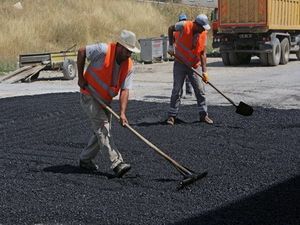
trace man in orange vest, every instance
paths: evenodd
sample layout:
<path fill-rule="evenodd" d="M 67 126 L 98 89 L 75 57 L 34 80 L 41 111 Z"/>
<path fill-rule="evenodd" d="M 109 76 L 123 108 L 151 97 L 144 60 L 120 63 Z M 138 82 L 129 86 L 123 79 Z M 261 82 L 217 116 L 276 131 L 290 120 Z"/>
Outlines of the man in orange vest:
<path fill-rule="evenodd" d="M 133 77 L 133 63 L 130 57 L 133 52 L 140 53 L 140 46 L 136 39 L 136 35 L 132 31 L 123 30 L 117 42 L 107 44 L 103 43 L 88 45 L 79 49 L 77 58 L 78 76 L 78 84 L 80 88 L 80 102 L 83 109 L 92 123 L 92 128 L 94 133 L 90 139 L 88 144 L 80 154 L 80 167 L 92 171 L 97 171 L 98 167 L 94 161 L 99 151 L 105 152 L 109 158 L 111 163 L 111 167 L 115 173 L 117 177 L 121 177 L 130 170 L 131 166 L 125 163 L 120 153 L 116 147 L 111 132 L 111 113 L 106 110 L 92 97 L 87 89 L 87 85 L 94 89 L 98 96 L 109 106 L 113 98 L 120 92 L 119 98 L 120 106 L 120 122 L 123 126 L 127 123 L 126 110 L 128 102 L 129 91 L 132 87 Z M 86 58 L 90 62 L 85 72 L 84 70 L 85 62 Z"/>
<path fill-rule="evenodd" d="M 169 46 L 168 50 L 169 54 L 176 56 L 173 68 L 173 86 L 170 104 L 170 108 L 168 112 L 168 118 L 167 123 L 174 126 L 176 117 L 179 111 L 180 101 L 180 94 L 186 75 L 187 75 L 193 87 L 197 101 L 200 122 L 204 122 L 208 124 L 213 124 L 213 120 L 208 117 L 206 101 L 204 90 L 204 85 L 198 75 L 193 72 L 192 67 L 202 73 L 203 77 L 202 81 L 205 83 L 208 81 L 208 75 L 206 69 L 206 58 L 205 51 L 207 36 L 207 32 L 210 28 L 207 16 L 203 14 L 198 15 L 194 21 L 186 21 L 178 22 L 174 25 L 170 26 L 168 31 L 169 39 Z M 178 38 L 176 40 L 175 51 L 173 45 L 173 32 L 179 32 Z M 199 71 L 201 67 L 203 71 Z"/>

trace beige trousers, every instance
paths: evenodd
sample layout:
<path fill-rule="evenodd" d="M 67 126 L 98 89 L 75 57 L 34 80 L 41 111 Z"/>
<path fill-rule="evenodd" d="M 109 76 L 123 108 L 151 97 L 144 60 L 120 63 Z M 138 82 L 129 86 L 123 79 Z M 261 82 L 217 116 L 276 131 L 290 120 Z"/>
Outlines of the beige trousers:
<path fill-rule="evenodd" d="M 111 133 L 111 121 L 112 117 L 111 113 L 104 109 L 100 107 L 99 103 L 90 95 L 80 94 L 80 102 L 83 109 L 91 121 L 92 127 L 94 133 L 90 139 L 87 146 L 83 150 L 80 155 L 80 160 L 84 161 L 88 161 L 92 160 L 93 161 L 96 157 L 99 151 L 107 156 L 111 162 L 111 169 L 115 168 L 119 163 L 123 162 L 123 159 L 116 147 Z"/>

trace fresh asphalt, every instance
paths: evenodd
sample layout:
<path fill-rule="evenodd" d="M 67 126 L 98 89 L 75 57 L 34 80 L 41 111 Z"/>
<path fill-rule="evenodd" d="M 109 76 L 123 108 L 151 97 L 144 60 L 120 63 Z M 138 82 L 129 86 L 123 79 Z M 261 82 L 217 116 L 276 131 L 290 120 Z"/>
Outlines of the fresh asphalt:
<path fill-rule="evenodd" d="M 299 170 L 300 122 L 300 110 L 267 108 L 253 105 L 255 111 L 251 117 L 244 117 L 234 112 L 235 108 L 231 106 L 209 106 L 210 116 L 216 121 L 212 126 L 198 122 L 195 104 L 183 105 L 180 110 L 178 124 L 173 127 L 165 124 L 168 104 L 139 101 L 130 101 L 127 114 L 131 125 L 140 133 L 179 163 L 197 172 L 208 171 L 208 176 L 178 192 L 177 187 L 182 177 L 175 168 L 127 130 L 114 121 L 113 128 L 116 143 L 126 162 L 131 163 L 132 170 L 122 179 L 115 178 L 104 155 L 99 155 L 97 160 L 101 170 L 95 174 L 78 168 L 78 157 L 91 135 L 90 124 L 79 106 L 79 93 L 64 93 L 17 97 L 0 99 L 0 220 L 0 224 L 181 224 L 210 224 L 214 225 L 227 224 L 293 225 L 300 224 L 300 174 Z M 115 102 L 112 107 L 117 111 L 119 106 Z"/>

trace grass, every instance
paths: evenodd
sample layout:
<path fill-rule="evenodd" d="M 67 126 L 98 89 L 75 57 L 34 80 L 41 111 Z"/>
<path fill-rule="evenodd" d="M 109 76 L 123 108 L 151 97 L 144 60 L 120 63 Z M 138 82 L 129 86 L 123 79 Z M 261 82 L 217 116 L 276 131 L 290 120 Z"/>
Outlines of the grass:
<path fill-rule="evenodd" d="M 191 7 L 175 4 L 166 4 L 150 3 L 146 1 L 126 0 L 28 0 L 20 1 L 24 9 L 18 10 L 12 6 L 17 2 L 14 0 L 1 0 L 0 9 L 0 29 L 2 33 L 0 36 L 0 71 L 5 71 L 15 65 L 19 54 L 36 53 L 64 50 L 77 43 L 77 48 L 90 43 L 115 41 L 117 37 L 122 29 L 127 29 L 136 33 L 138 38 L 145 38 L 158 37 L 163 34 L 167 34 L 168 26 L 177 22 L 178 15 L 184 11 L 190 19 L 201 13 L 210 14 L 211 10 L 207 8 Z"/>
<path fill-rule="evenodd" d="M 14 64 L 17 62 L 8 61 L 6 62 L 0 62 L 0 75 L 2 75 L 8 72 L 16 69 L 16 65 Z"/>

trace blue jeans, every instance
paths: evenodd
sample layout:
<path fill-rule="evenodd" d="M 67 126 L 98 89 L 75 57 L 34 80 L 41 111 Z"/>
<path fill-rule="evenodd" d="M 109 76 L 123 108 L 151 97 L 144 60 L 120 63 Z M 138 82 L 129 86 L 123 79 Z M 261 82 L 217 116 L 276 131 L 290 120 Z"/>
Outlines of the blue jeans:
<path fill-rule="evenodd" d="M 168 112 L 168 116 L 176 117 L 179 111 L 180 103 L 180 93 L 182 89 L 186 76 L 188 76 L 188 78 L 194 90 L 195 96 L 197 100 L 197 105 L 198 111 L 200 116 L 204 116 L 207 115 L 207 108 L 205 95 L 204 88 L 204 83 L 203 83 L 201 78 L 196 74 L 190 68 L 183 64 L 176 61 L 174 62 L 173 71 L 173 86 L 172 93 L 170 101 L 170 107 Z M 197 69 L 198 72 L 201 72 L 199 66 Z"/>
<path fill-rule="evenodd" d="M 185 88 L 186 94 L 192 94 L 192 86 L 190 81 L 188 77 L 189 76 L 186 76 L 185 83 L 186 90 Z"/>

